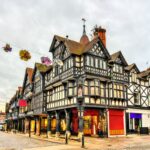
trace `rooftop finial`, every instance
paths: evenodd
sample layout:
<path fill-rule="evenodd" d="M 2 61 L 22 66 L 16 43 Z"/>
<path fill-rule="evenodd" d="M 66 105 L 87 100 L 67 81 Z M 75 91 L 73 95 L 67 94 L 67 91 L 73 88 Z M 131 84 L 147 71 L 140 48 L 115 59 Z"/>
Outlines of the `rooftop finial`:
<path fill-rule="evenodd" d="M 83 24 L 83 35 L 87 34 L 86 33 L 85 26 L 86 19 L 84 18 L 82 18 Z"/>

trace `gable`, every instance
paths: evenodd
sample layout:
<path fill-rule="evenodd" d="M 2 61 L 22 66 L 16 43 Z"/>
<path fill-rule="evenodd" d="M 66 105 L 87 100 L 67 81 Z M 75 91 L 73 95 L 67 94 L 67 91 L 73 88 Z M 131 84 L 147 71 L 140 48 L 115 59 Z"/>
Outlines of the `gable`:
<path fill-rule="evenodd" d="M 37 69 L 35 65 L 33 77 L 32 79 L 33 83 L 37 80 L 40 80 L 40 71 L 38 70 Z"/>
<path fill-rule="evenodd" d="M 100 44 L 101 43 L 97 42 L 94 44 L 93 45 L 90 49 L 91 50 L 87 51 L 89 53 L 94 55 L 99 56 L 103 58 L 107 58 L 107 55 L 104 49 Z"/>
<path fill-rule="evenodd" d="M 68 58 L 66 57 L 70 56 L 70 53 L 68 49 L 66 47 L 63 51 L 62 56 L 63 59 Z"/>
<path fill-rule="evenodd" d="M 138 71 L 136 68 L 132 68 L 131 71 L 131 73 L 136 73 L 137 75 Z"/>
<path fill-rule="evenodd" d="M 28 85 L 30 83 L 29 80 L 28 73 L 27 75 L 26 84 L 24 85 Z"/>
<path fill-rule="evenodd" d="M 64 46 L 65 45 L 61 44 L 59 45 L 54 49 L 53 54 L 54 58 L 62 58 L 62 54 L 64 50 Z"/>
<path fill-rule="evenodd" d="M 27 71 L 27 70 L 26 68 L 24 79 L 23 84 L 22 88 L 23 86 L 22 90 L 22 94 L 23 93 L 26 87 L 29 82 Z"/>
<path fill-rule="evenodd" d="M 111 55 L 111 60 L 108 62 L 112 63 L 116 63 L 121 65 L 128 66 L 128 64 L 125 59 L 121 52 L 122 51 L 119 51 Z"/>

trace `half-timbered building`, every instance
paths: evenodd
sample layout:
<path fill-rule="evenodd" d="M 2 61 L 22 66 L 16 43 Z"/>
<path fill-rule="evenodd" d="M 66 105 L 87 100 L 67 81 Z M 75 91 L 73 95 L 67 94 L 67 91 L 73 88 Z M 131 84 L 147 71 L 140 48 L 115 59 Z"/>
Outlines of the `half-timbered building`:
<path fill-rule="evenodd" d="M 128 87 L 128 109 L 126 114 L 126 118 L 127 122 L 126 121 L 127 127 L 127 131 L 131 133 L 139 132 L 139 131 L 141 127 L 146 127 L 150 128 L 150 103 L 149 101 L 150 97 L 149 86 L 150 86 L 149 82 L 149 78 L 150 70 L 148 69 L 142 72 L 140 72 L 135 63 L 130 65 L 125 68 L 130 71 L 129 81 L 130 80 Z"/>
<path fill-rule="evenodd" d="M 32 108 L 33 112 L 32 117 L 33 115 L 31 122 L 31 126 L 30 130 L 33 132 L 34 131 L 36 135 L 41 135 L 39 134 L 47 133 L 47 122 L 46 105 L 46 98 L 44 94 L 44 72 L 47 71 L 48 67 L 44 65 L 39 63 L 35 63 L 35 66 L 33 71 L 32 80 L 33 85 L 32 88 Z"/>
<path fill-rule="evenodd" d="M 6 129 L 11 131 L 13 129 L 15 131 L 21 131 L 22 127 L 23 126 L 19 126 L 19 119 L 18 121 L 19 115 L 19 103 L 18 101 L 21 95 L 22 89 L 21 87 L 18 87 L 18 89 L 14 95 L 11 99 L 9 103 L 6 104 L 6 121 L 7 125 Z"/>
<path fill-rule="evenodd" d="M 29 129 L 29 126 L 30 116 L 32 113 L 32 101 L 31 103 L 32 95 L 31 91 L 32 87 L 32 79 L 33 69 L 31 68 L 26 68 L 25 73 L 23 84 L 22 92 L 22 96 L 20 100 L 19 101 L 19 121 L 21 124 L 22 127 L 23 125 L 22 132 L 28 133 Z"/>
<path fill-rule="evenodd" d="M 104 135 L 126 135 L 125 127 L 124 112 L 127 102 L 127 95 L 128 73 L 124 68 L 128 65 L 121 52 L 118 52 L 112 55 L 111 56 L 106 48 L 106 36 L 105 34 L 106 30 L 101 28 L 95 28 L 93 40 L 89 41 L 85 31 L 85 25 L 84 27 L 83 34 L 79 42 L 68 39 L 68 37 L 64 38 L 56 35 L 54 37 L 50 48 L 50 52 L 52 52 L 53 58 L 54 60 L 63 62 L 63 66 L 56 63 L 45 75 L 45 88 L 47 104 L 47 111 L 49 115 L 48 122 L 48 131 L 49 133 L 53 132 L 58 133 L 68 132 L 74 134 L 83 133 L 83 131 L 85 135 L 97 135 L 99 128 Z"/>
<path fill-rule="evenodd" d="M 79 41 L 70 40 L 68 36 L 63 37 L 55 35 L 53 39 L 49 50 L 52 54 L 53 58 L 53 65 L 47 66 L 36 62 L 34 69 L 28 68 L 26 70 L 23 84 L 22 95 L 18 94 L 16 101 L 18 100 L 17 106 L 15 111 L 13 104 L 13 100 L 11 100 L 7 110 L 7 118 L 12 118 L 18 109 L 18 130 L 26 133 L 29 131 L 37 135 L 47 133 L 48 137 L 55 133 L 58 136 L 65 133 L 69 136 L 70 134 L 79 135 L 79 137 L 84 134 L 85 135 L 98 136 L 96 135 L 108 136 L 125 135 L 130 132 L 138 132 L 140 127 L 150 127 L 150 68 L 142 72 L 141 73 L 135 64 L 129 65 L 125 59 L 121 51 L 119 51 L 110 55 L 106 47 L 106 30 L 101 27 L 95 27 L 93 31 L 93 37 L 91 41 L 86 34 L 85 25 L 83 25 L 83 33 Z"/>

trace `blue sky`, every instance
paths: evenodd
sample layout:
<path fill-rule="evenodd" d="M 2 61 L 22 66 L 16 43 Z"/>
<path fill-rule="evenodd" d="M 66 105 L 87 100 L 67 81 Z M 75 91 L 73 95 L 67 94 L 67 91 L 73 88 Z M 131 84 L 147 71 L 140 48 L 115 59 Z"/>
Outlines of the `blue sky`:
<path fill-rule="evenodd" d="M 51 57 L 50 53 L 48 52 L 52 39 L 55 34 L 63 36 L 69 35 L 69 38 L 79 41 L 82 33 L 82 23 L 81 18 L 87 18 L 86 26 L 87 34 L 90 38 L 91 30 L 96 24 L 103 27 L 107 30 L 106 34 L 107 40 L 107 48 L 110 53 L 111 54 L 119 50 L 121 50 L 126 59 L 129 64 L 136 63 L 141 71 L 147 67 L 146 62 L 150 62 L 150 52 L 149 48 L 150 38 L 150 2 L 145 0 L 125 0 L 123 1 L 117 0 L 48 0 L 0 0 L 0 47 L 3 47 L 6 41 L 13 46 L 13 53 L 4 53 L 1 48 L 0 55 L 0 101 L 9 101 L 15 92 L 18 86 L 22 86 L 24 77 L 25 67 L 34 67 L 34 62 L 40 62 L 40 56 L 47 56 Z M 21 48 L 29 50 L 32 54 L 32 59 L 28 62 L 24 62 L 19 59 L 18 52 Z"/>

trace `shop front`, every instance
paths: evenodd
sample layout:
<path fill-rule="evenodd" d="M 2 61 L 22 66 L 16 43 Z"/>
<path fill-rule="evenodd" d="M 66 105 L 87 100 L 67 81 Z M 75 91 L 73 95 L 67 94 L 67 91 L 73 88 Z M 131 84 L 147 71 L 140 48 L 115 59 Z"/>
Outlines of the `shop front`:
<path fill-rule="evenodd" d="M 51 120 L 51 126 L 50 124 L 51 128 L 51 132 L 54 134 L 56 131 L 56 117 L 54 115 Z"/>
<path fill-rule="evenodd" d="M 126 134 L 125 125 L 125 114 L 124 110 L 110 109 L 108 111 L 108 116 L 109 120 L 108 118 L 109 122 L 108 120 L 109 124 L 108 122 L 109 132 L 108 130 L 109 134 L 108 136 L 126 135 L 124 134 Z"/>
<path fill-rule="evenodd" d="M 79 121 L 77 109 L 72 109 L 71 122 L 71 134 L 73 134 L 77 135 L 78 133 Z"/>
<path fill-rule="evenodd" d="M 87 135 L 97 135 L 98 133 L 98 125 L 99 115 L 99 111 L 98 110 L 94 110 L 90 109 L 92 110 L 85 110 L 84 113 L 84 134 Z"/>
<path fill-rule="evenodd" d="M 140 132 L 140 128 L 145 127 L 150 129 L 150 110 L 133 109 L 128 109 L 126 112 L 126 121 L 127 119 L 126 124 L 127 132 L 130 133 L 138 133 Z"/>
<path fill-rule="evenodd" d="M 87 135 L 95 136 L 96 135 L 103 136 L 107 135 L 107 120 L 106 113 L 105 109 L 86 109 L 84 112 L 84 134 Z"/>
<path fill-rule="evenodd" d="M 40 130 L 41 134 L 47 134 L 47 126 L 48 124 L 47 117 L 41 117 L 41 129 Z"/>
<path fill-rule="evenodd" d="M 34 134 L 35 132 L 35 122 L 34 117 L 33 120 L 32 118 L 30 122 L 31 126 L 30 124 L 30 130 L 31 134 Z"/>

